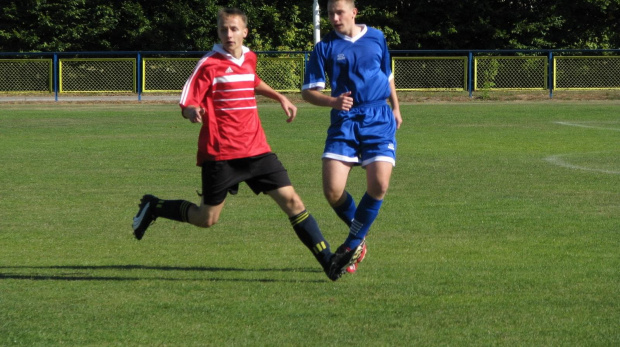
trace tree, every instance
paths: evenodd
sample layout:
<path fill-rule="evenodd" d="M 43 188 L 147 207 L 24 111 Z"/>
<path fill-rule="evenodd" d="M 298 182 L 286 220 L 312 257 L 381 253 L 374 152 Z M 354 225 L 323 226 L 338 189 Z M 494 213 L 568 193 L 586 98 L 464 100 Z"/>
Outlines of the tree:
<path fill-rule="evenodd" d="M 134 32 L 140 32 L 148 24 L 148 20 L 141 15 L 141 8 L 130 2 L 114 2 L 98 0 L 86 1 L 82 0 L 49 1 L 39 0 L 10 1 L 0 15 L 0 35 L 3 43 L 0 49 L 15 51 L 72 51 L 95 50 L 112 50 L 119 49 L 119 45 L 136 36 Z"/>
<path fill-rule="evenodd" d="M 165 1 L 127 0 L 0 0 L 0 50 L 21 52 L 36 51 L 95 51 L 99 50 L 208 51 L 218 40 L 216 28 L 216 12 L 222 6 L 240 7 L 248 14 L 250 32 L 245 44 L 257 51 L 307 51 L 313 48 L 312 5 L 314 0 L 187 0 Z M 576 0 L 569 2 L 558 0 L 393 0 L 379 2 L 375 0 L 356 0 L 360 12 L 357 21 L 381 29 L 386 35 L 389 47 L 393 49 L 555 49 L 567 48 L 586 49 L 620 47 L 620 0 Z M 327 0 L 320 0 L 322 34 L 331 30 L 326 13 Z"/>

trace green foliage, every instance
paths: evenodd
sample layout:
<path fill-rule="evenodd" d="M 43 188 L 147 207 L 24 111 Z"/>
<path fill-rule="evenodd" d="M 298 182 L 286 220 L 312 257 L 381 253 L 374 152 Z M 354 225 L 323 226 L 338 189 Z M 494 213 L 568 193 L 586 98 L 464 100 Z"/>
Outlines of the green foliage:
<path fill-rule="evenodd" d="M 480 79 L 483 89 L 487 89 L 492 88 L 496 86 L 495 80 L 499 72 L 499 61 L 494 59 L 489 59 L 484 61 L 486 61 L 485 68 L 480 70 L 482 70 L 481 74 Z"/>
<path fill-rule="evenodd" d="M 250 34 L 246 43 L 250 47 L 255 50 L 268 51 L 276 51 L 307 50 L 312 48 L 307 43 L 312 42 L 312 33 L 311 28 L 306 25 L 311 22 L 304 22 L 302 9 L 298 5 L 294 4 L 283 5 L 282 2 L 271 2 L 257 6 L 257 1 L 252 1 L 246 6 L 245 10 L 248 15 L 250 23 Z"/>
<path fill-rule="evenodd" d="M 250 33 L 246 44 L 255 50 L 309 50 L 313 47 L 312 0 L 233 0 L 183 0 L 171 2 L 136 0 L 22 0 L 7 0 L 0 10 L 0 51 L 182 50 L 208 51 L 218 41 L 215 26 L 217 9 L 222 6 L 238 7 L 248 12 Z M 577 0 L 569 3 L 558 0 L 530 0 L 514 1 L 490 0 L 471 2 L 456 0 L 426 1 L 384 1 L 358 0 L 358 22 L 383 29 L 391 49 L 466 49 L 615 48 L 620 47 L 620 0 Z M 323 35 L 331 29 L 325 15 L 326 0 L 320 2 L 322 13 L 321 28 Z"/>
<path fill-rule="evenodd" d="M 268 81 L 269 85 L 276 90 L 285 91 L 300 91 L 302 83 L 304 62 L 303 57 L 298 56 L 296 57 L 287 59 L 283 57 L 272 59 L 268 57 L 260 59 L 257 64 L 257 73 L 264 81 Z"/>

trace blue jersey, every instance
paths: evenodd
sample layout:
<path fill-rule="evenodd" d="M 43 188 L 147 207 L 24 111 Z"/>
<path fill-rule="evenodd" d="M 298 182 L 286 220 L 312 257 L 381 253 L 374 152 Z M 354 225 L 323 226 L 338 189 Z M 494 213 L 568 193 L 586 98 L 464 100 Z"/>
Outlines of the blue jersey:
<path fill-rule="evenodd" d="M 390 97 L 390 79 L 393 78 L 391 70 L 391 62 L 386 41 L 382 31 L 362 25 L 362 32 L 353 38 L 348 37 L 333 31 L 326 35 L 320 42 L 316 44 L 307 65 L 302 89 L 325 88 L 327 79 L 325 73 L 329 79 L 331 88 L 331 95 L 336 97 L 351 90 L 354 101 L 354 106 L 386 99 Z"/>

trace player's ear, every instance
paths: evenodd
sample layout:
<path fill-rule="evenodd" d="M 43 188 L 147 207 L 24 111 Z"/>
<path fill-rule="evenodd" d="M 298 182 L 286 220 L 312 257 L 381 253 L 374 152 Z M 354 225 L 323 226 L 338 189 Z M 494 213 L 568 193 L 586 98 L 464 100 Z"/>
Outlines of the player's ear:
<path fill-rule="evenodd" d="M 248 34 L 248 30 L 249 29 L 245 28 L 243 30 L 243 38 L 246 38 Z"/>

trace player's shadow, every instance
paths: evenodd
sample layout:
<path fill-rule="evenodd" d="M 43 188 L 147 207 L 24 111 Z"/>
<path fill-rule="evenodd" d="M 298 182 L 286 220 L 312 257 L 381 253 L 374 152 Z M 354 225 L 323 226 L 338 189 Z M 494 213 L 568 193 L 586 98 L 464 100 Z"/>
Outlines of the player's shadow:
<path fill-rule="evenodd" d="M 234 272 L 243 273 L 254 272 L 261 273 L 278 272 L 321 273 L 319 269 L 301 268 L 284 268 L 252 269 L 217 267 L 200 267 L 166 266 L 128 265 L 63 265 L 61 266 L 0 266 L 0 279 L 37 280 L 80 281 L 139 281 L 150 280 L 173 281 L 195 281 L 218 282 L 260 282 L 264 283 L 277 282 L 288 282 L 293 283 L 300 282 L 317 283 L 326 281 L 322 279 L 310 280 L 261 278 L 221 277 L 215 277 L 211 274 L 218 273 Z M 149 276 L 148 271 L 204 272 L 208 276 L 202 277 L 179 277 Z M 98 275 L 97 272 L 104 272 L 110 270 L 132 272 L 132 276 L 112 275 Z M 17 273 L 1 270 L 44 270 L 36 273 Z"/>

